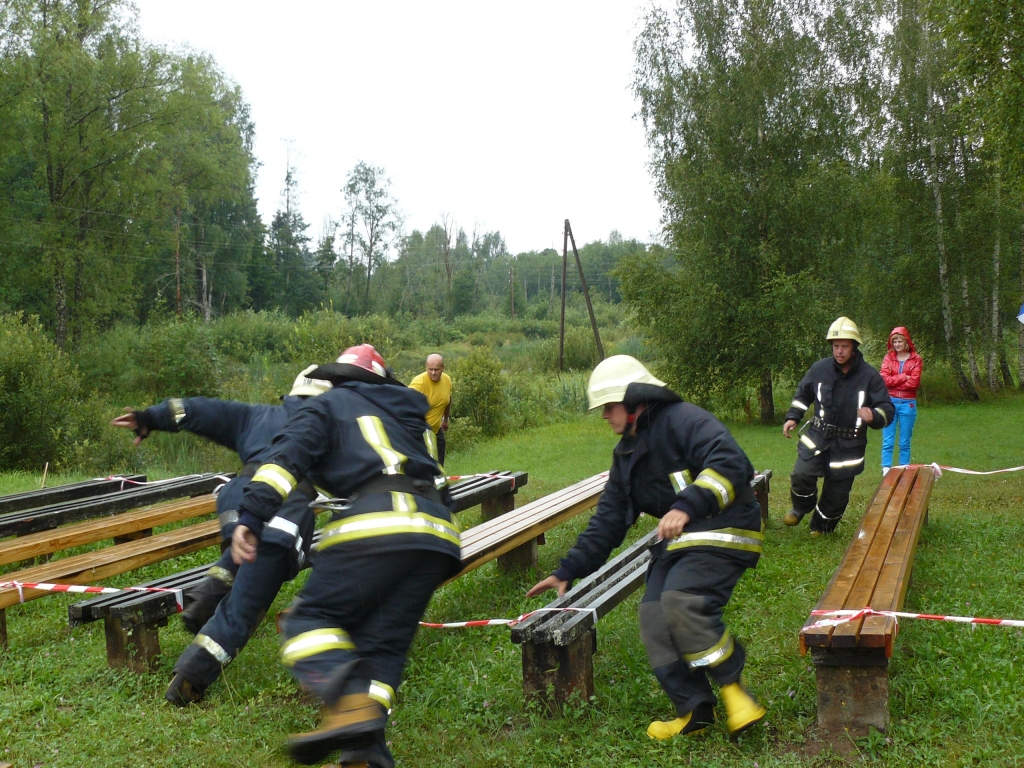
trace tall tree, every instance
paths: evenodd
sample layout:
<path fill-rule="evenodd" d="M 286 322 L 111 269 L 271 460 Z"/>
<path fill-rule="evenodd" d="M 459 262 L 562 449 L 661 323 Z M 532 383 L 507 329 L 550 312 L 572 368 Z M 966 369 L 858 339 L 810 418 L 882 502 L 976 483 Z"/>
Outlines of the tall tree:
<path fill-rule="evenodd" d="M 657 8 L 648 13 L 636 45 L 635 92 L 639 98 L 672 255 L 668 262 L 647 254 L 628 261 L 619 271 L 624 299 L 634 308 L 638 320 L 662 350 L 668 373 L 695 397 L 745 399 L 748 386 L 757 392 L 762 422 L 774 420 L 773 376 L 795 373 L 825 348 L 808 340 L 821 338 L 851 275 L 847 264 L 856 246 L 855 221 L 861 137 L 870 121 L 878 72 L 872 57 L 872 17 L 867 3 L 796 3 L 777 0 L 678 0 L 672 13 Z"/>
<path fill-rule="evenodd" d="M 353 253 L 359 252 L 365 274 L 365 286 L 362 310 L 370 311 L 370 288 L 373 275 L 378 266 L 386 260 L 388 251 L 400 225 L 397 204 L 390 191 L 390 180 L 386 177 L 384 169 L 361 161 L 350 171 L 343 191 L 353 217 Z"/>

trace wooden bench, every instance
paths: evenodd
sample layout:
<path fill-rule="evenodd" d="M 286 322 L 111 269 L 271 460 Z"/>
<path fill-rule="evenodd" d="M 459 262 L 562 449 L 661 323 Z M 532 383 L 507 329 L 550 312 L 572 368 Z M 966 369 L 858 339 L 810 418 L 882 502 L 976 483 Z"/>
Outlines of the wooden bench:
<path fill-rule="evenodd" d="M 869 607 L 878 611 L 897 611 L 902 609 L 910 582 L 913 559 L 922 526 L 926 523 L 929 499 L 935 478 L 933 467 L 912 465 L 906 468 L 894 468 L 886 474 L 870 503 L 855 536 L 817 606 L 817 610 L 857 610 Z M 874 616 L 844 622 L 834 626 L 811 626 L 826 617 L 812 615 L 799 635 L 801 654 L 806 654 L 809 648 L 816 673 L 818 724 L 827 730 L 866 733 L 870 726 L 884 731 L 889 725 L 888 691 L 888 660 L 892 655 L 898 627 L 894 618 Z"/>
<path fill-rule="evenodd" d="M 143 475 L 129 475 L 97 479 L 39 489 L 0 497 L 0 515 L 23 510 L 97 496 L 123 490 L 126 484 L 146 482 L 147 477 Z"/>
<path fill-rule="evenodd" d="M 209 514 L 216 512 L 216 501 L 214 496 L 209 494 L 185 500 L 167 502 L 132 512 L 128 512 L 0 541 L 0 566 L 50 554 L 75 547 L 110 539 L 116 544 L 148 537 L 155 527 Z"/>
<path fill-rule="evenodd" d="M 105 627 L 108 666 L 114 668 L 127 668 L 139 673 L 155 669 L 160 652 L 159 631 L 179 609 L 174 593 L 125 593 L 105 595 L 68 606 L 69 622 L 71 628 L 102 619 Z M 524 472 L 493 472 L 469 478 L 452 487 L 452 496 L 458 513 L 480 504 L 483 516 L 495 509 L 513 508 L 517 491 L 528 483 L 528 474 Z M 140 586 L 175 589 L 186 592 L 202 581 L 212 563 L 146 583 Z M 314 537 L 314 546 L 320 535 L 318 530 Z M 532 543 L 527 541 L 523 546 L 529 547 Z"/>
<path fill-rule="evenodd" d="M 98 580 L 125 573 L 155 563 L 217 545 L 220 540 L 219 521 L 210 521 L 181 528 L 164 533 L 82 554 L 64 558 L 3 575 L 0 580 L 38 583 L 91 584 Z M 52 594 L 43 590 L 7 588 L 0 591 L 0 646 L 7 648 L 6 608 Z"/>
<path fill-rule="evenodd" d="M 597 649 L 597 622 L 637 590 L 645 581 L 647 567 L 651 559 L 650 549 L 657 539 L 653 530 L 543 609 L 512 627 L 511 640 L 521 645 L 524 694 L 528 700 L 539 701 L 554 713 L 576 693 L 586 702 L 594 694 L 593 655 Z M 751 485 L 762 508 L 762 516 L 766 514 L 771 469 L 755 474 Z"/>
<path fill-rule="evenodd" d="M 215 474 L 211 473 L 174 479 L 144 486 L 109 493 L 97 498 L 72 501 L 16 512 L 0 516 L 0 538 L 11 536 L 21 536 L 54 529 L 62 525 L 104 516 L 113 515 L 148 505 L 181 498 L 208 494 L 234 474 Z"/>

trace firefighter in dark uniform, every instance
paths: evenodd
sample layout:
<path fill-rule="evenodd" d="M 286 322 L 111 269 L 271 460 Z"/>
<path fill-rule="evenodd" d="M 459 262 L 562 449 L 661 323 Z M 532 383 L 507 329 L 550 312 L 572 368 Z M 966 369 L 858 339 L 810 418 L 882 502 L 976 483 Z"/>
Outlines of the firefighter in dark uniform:
<path fill-rule="evenodd" d="M 197 588 L 186 595 L 187 606 L 182 615 L 186 628 L 196 636 L 175 665 L 175 675 L 166 693 L 167 700 L 179 706 L 200 701 L 206 688 L 218 678 L 224 666 L 238 655 L 266 613 L 284 583 L 299 572 L 308 556 L 315 525 L 315 515 L 308 505 L 318 494 L 307 480 L 296 487 L 267 528 L 258 562 L 238 567 L 228 548 Z M 152 431 L 189 432 L 200 435 L 237 452 L 245 467 L 221 489 L 216 497 L 222 536 L 228 544 L 238 519 L 237 508 L 243 492 L 261 462 L 269 456 L 272 440 L 305 398 L 330 390 L 331 382 L 312 380 L 305 375 L 317 366 L 310 366 L 297 377 L 289 394 L 280 406 L 250 404 L 199 397 L 169 400 L 141 411 L 129 411 L 111 423 L 136 430 L 136 445 Z"/>
<path fill-rule="evenodd" d="M 604 407 L 603 417 L 621 438 L 614 451 L 609 479 L 590 523 L 553 574 L 531 588 L 528 597 L 555 587 L 561 596 L 573 580 L 589 575 L 601 566 L 642 512 L 659 518 L 659 539 L 646 575 L 646 589 L 639 612 L 641 634 L 653 672 L 674 705 L 676 719 L 652 722 L 646 733 L 657 740 L 699 732 L 714 723 L 716 699 L 708 678 L 718 685 L 726 706 L 728 729 L 733 735 L 761 720 L 767 713 L 739 682 L 745 661 L 744 649 L 723 623 L 722 612 L 743 572 L 755 566 L 762 550 L 763 534 L 759 506 L 750 487 L 754 468 L 726 428 L 711 413 L 684 401 L 632 357 L 621 355 L 608 358 L 595 368 L 587 388 L 590 408 Z"/>
<path fill-rule="evenodd" d="M 857 325 L 847 317 L 840 317 L 829 327 L 827 339 L 832 345 L 832 356 L 813 364 L 800 383 L 790 408 L 786 412 L 783 432 L 787 439 L 805 414 L 812 414 L 804 433 L 799 435 L 798 456 L 791 477 L 791 494 L 792 508 L 783 518 L 787 526 L 797 526 L 805 515 L 813 512 L 810 524 L 811 535 L 833 532 L 844 515 L 855 476 L 863 471 L 868 427 L 880 430 L 893 420 L 894 408 L 885 385 L 877 370 L 865 361 L 859 349 L 861 338 Z M 818 477 L 823 478 L 820 497 L 817 488 Z"/>
<path fill-rule="evenodd" d="M 426 422 L 427 398 L 395 380 L 372 345 L 361 345 L 345 351 L 334 364 L 324 365 L 309 375 L 334 382 L 333 390 L 305 401 L 274 440 L 272 454 L 245 490 L 231 547 L 237 561 L 258 561 L 257 541 L 266 535 L 268 523 L 301 476 L 313 475 L 325 491 L 345 501 L 336 505 L 333 519 L 322 531 L 310 576 L 283 623 L 282 660 L 304 688 L 319 695 L 325 707 L 323 723 L 314 731 L 289 737 L 293 758 L 309 765 L 340 749 L 339 763 L 389 768 L 394 765 L 383 734 L 401 678 L 407 652 L 433 591 L 460 566 L 460 539 L 442 469 L 438 463 L 432 432 Z"/>

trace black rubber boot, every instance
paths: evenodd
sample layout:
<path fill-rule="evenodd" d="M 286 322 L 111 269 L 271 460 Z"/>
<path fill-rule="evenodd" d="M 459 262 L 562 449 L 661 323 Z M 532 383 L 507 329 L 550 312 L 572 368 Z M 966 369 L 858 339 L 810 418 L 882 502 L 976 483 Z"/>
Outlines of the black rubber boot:
<path fill-rule="evenodd" d="M 798 526 L 802 519 L 807 513 L 798 511 L 795 508 L 788 511 L 783 517 L 783 521 L 786 526 Z"/>
<path fill-rule="evenodd" d="M 395 763 L 393 757 L 384 740 L 383 735 L 370 746 L 358 749 L 344 749 L 339 756 L 337 763 L 346 768 L 361 768 L 365 766 L 369 768 L 394 768 Z"/>
<path fill-rule="evenodd" d="M 220 602 L 231 590 L 231 585 L 218 578 L 208 576 L 193 589 L 186 594 L 186 606 L 181 614 L 182 620 L 187 630 L 194 635 L 199 633 L 204 625 L 213 617 Z"/>
<path fill-rule="evenodd" d="M 197 704 L 202 700 L 205 688 L 196 684 L 180 673 L 176 673 L 165 694 L 165 699 L 170 703 L 179 707 L 186 707 L 192 704 Z"/>

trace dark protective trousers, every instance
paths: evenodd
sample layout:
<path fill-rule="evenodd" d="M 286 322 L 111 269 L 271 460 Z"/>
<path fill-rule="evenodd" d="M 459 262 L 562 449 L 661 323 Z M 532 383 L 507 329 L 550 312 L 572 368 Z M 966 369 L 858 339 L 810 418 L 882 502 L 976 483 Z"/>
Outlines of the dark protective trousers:
<path fill-rule="evenodd" d="M 832 533 L 838 525 L 846 510 L 855 476 L 848 469 L 837 472 L 829 467 L 829 450 L 809 459 L 799 455 L 791 475 L 791 506 L 802 516 L 814 511 L 810 523 L 810 530 Z M 817 480 L 823 477 L 820 498 L 818 494 Z"/>
<path fill-rule="evenodd" d="M 370 692 L 389 711 L 401 680 L 408 650 L 433 592 L 453 571 L 453 557 L 429 550 L 406 550 L 394 552 L 375 552 L 371 545 L 357 550 L 347 547 L 331 547 L 317 552 L 313 571 L 284 621 L 282 660 L 303 687 L 318 694 L 328 706 L 342 695 Z M 331 686 L 332 676 L 340 667 L 358 659 L 362 660 L 358 674 L 351 675 L 340 690 Z"/>
<path fill-rule="evenodd" d="M 678 716 L 683 716 L 705 702 L 714 706 L 717 700 L 709 681 L 709 677 L 721 687 L 740 680 L 745 660 L 745 650 L 729 632 L 722 619 L 722 612 L 745 568 L 727 554 L 704 550 L 691 550 L 669 556 L 661 553 L 650 563 L 646 576 L 646 590 L 640 606 L 640 631 L 652 669 L 661 686 L 675 706 Z"/>
<path fill-rule="evenodd" d="M 437 449 L 438 455 L 438 462 L 443 465 L 444 463 L 446 452 L 446 430 L 442 429 L 439 429 L 436 434 Z"/>
<path fill-rule="evenodd" d="M 228 549 L 210 570 L 210 576 L 228 581 L 222 573 L 234 572 L 231 591 L 220 601 L 213 616 L 202 628 L 175 664 L 174 670 L 201 688 L 206 688 L 218 678 L 224 666 L 238 656 L 266 614 L 284 583 L 297 574 L 308 550 L 315 526 L 315 518 L 308 506 L 308 497 L 293 493 L 274 519 L 278 527 L 265 526 L 255 562 L 235 566 Z"/>

